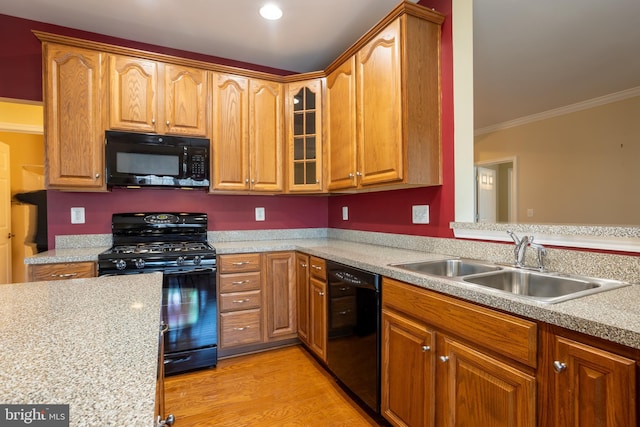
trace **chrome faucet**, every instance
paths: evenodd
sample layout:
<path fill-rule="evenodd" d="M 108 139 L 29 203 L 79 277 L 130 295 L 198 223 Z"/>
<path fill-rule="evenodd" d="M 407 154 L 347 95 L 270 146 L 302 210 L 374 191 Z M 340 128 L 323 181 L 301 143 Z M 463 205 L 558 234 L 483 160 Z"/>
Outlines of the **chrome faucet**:
<path fill-rule="evenodd" d="M 520 238 L 512 231 L 508 230 L 507 232 L 515 243 L 514 256 L 515 254 L 515 265 L 523 269 L 526 250 L 529 243 L 533 240 L 533 236 L 524 236 Z"/>
<path fill-rule="evenodd" d="M 535 236 L 524 236 L 520 239 L 513 231 L 506 231 L 515 243 L 514 255 L 515 257 L 515 266 L 519 268 L 526 268 L 525 263 L 525 257 L 527 246 L 536 249 L 537 253 L 537 270 L 541 272 L 545 271 L 544 263 L 544 259 L 547 254 L 547 250 L 543 245 L 533 242 Z"/>

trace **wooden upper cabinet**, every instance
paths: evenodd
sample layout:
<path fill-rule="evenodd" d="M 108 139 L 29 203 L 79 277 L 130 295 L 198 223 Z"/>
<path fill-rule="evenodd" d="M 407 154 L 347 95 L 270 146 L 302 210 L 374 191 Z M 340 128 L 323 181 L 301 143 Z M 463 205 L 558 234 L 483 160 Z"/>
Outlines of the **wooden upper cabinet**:
<path fill-rule="evenodd" d="M 103 146 L 104 130 L 102 120 L 102 105 L 101 101 L 104 54 L 91 50 L 44 42 L 44 86 L 46 181 L 47 188 L 66 189 L 105 190 Z"/>
<path fill-rule="evenodd" d="M 251 79 L 249 83 L 249 118 L 250 188 L 254 191 L 280 192 L 284 189 L 283 182 L 283 154 L 284 150 L 283 127 L 283 85 L 275 82 Z"/>
<path fill-rule="evenodd" d="M 327 164 L 330 190 L 365 189 L 379 187 L 395 188 L 441 184 L 440 85 L 440 26 L 443 20 L 442 15 L 426 13 L 422 17 L 406 13 L 390 21 L 373 35 L 367 41 L 355 54 L 332 70 L 327 78 Z"/>
<path fill-rule="evenodd" d="M 226 74 L 214 74 L 212 88 L 212 152 L 213 170 L 212 185 L 213 190 L 225 190 L 236 191 L 249 189 L 249 146 L 248 123 L 248 78 Z"/>
<path fill-rule="evenodd" d="M 634 360 L 585 344 L 559 336 L 554 336 L 552 381 L 553 389 L 550 394 L 553 417 L 553 425 L 558 427 L 571 426 L 598 427 L 637 426 L 636 410 L 637 406 L 636 389 L 636 364 Z"/>
<path fill-rule="evenodd" d="M 321 192 L 323 188 L 322 179 L 323 172 L 322 165 L 322 156 L 323 138 L 322 125 L 323 79 L 315 79 L 311 80 L 287 84 L 286 95 L 287 150 L 287 188 L 289 192 Z"/>
<path fill-rule="evenodd" d="M 166 133 L 173 134 L 206 137 L 208 132 L 207 124 L 208 71 L 170 64 L 165 64 L 164 69 L 165 80 L 164 91 L 165 119 Z"/>
<path fill-rule="evenodd" d="M 355 58 L 352 57 L 343 63 L 327 77 L 326 99 L 325 103 L 326 129 L 325 140 L 327 157 L 325 162 L 328 180 L 327 186 L 329 191 L 356 187 L 355 173 L 357 168 L 356 145 L 356 99 Z"/>
<path fill-rule="evenodd" d="M 144 132 L 203 137 L 207 136 L 207 116 L 208 72 L 204 70 L 125 56 L 111 55 L 109 62 L 110 85 L 109 124 L 111 129 L 117 129 Z"/>
<path fill-rule="evenodd" d="M 403 176 L 402 126 L 401 119 L 402 103 L 401 60 L 400 20 L 398 19 L 388 26 L 356 54 L 357 94 L 356 108 L 358 156 L 358 182 L 363 186 L 401 180 Z"/>
<path fill-rule="evenodd" d="M 109 71 L 110 79 L 109 128 L 114 129 L 157 133 L 158 111 L 158 95 L 157 91 L 158 69 L 158 64 L 154 61 L 116 55 L 109 55 Z"/>

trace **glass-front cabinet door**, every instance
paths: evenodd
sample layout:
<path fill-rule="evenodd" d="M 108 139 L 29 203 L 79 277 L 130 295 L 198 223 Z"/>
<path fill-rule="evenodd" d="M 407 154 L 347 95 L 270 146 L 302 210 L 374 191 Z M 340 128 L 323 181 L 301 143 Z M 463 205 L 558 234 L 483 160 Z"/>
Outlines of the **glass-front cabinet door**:
<path fill-rule="evenodd" d="M 323 79 L 315 79 L 300 82 L 290 83 L 287 90 L 288 154 L 288 192 L 323 192 L 322 176 L 322 95 Z"/>

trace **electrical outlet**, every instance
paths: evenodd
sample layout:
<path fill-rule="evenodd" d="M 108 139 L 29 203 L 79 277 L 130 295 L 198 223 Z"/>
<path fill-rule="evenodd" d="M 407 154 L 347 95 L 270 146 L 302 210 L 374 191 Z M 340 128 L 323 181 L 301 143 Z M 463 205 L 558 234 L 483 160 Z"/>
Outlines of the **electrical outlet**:
<path fill-rule="evenodd" d="M 412 222 L 415 224 L 429 224 L 429 205 L 413 205 L 412 208 Z"/>
<path fill-rule="evenodd" d="M 347 206 L 343 206 L 342 209 L 342 220 L 347 221 L 349 216 L 348 210 L 349 212 L 349 210 Z"/>
<path fill-rule="evenodd" d="M 85 208 L 83 207 L 72 207 L 71 210 L 71 224 L 84 224 L 85 222 Z"/>
<path fill-rule="evenodd" d="M 255 220 L 258 221 L 265 221 L 265 208 L 263 207 L 256 207 L 255 210 Z"/>

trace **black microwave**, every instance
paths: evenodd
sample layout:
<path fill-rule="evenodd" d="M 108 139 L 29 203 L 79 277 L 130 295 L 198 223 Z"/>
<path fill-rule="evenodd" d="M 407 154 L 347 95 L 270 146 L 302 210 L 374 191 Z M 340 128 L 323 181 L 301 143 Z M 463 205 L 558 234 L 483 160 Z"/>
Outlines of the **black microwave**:
<path fill-rule="evenodd" d="M 192 188 L 209 187 L 210 179 L 210 165 L 209 161 L 210 139 L 176 136 L 113 131 L 105 131 L 105 151 L 106 181 L 108 187 L 140 187 L 144 186 L 161 187 L 179 187 Z"/>

